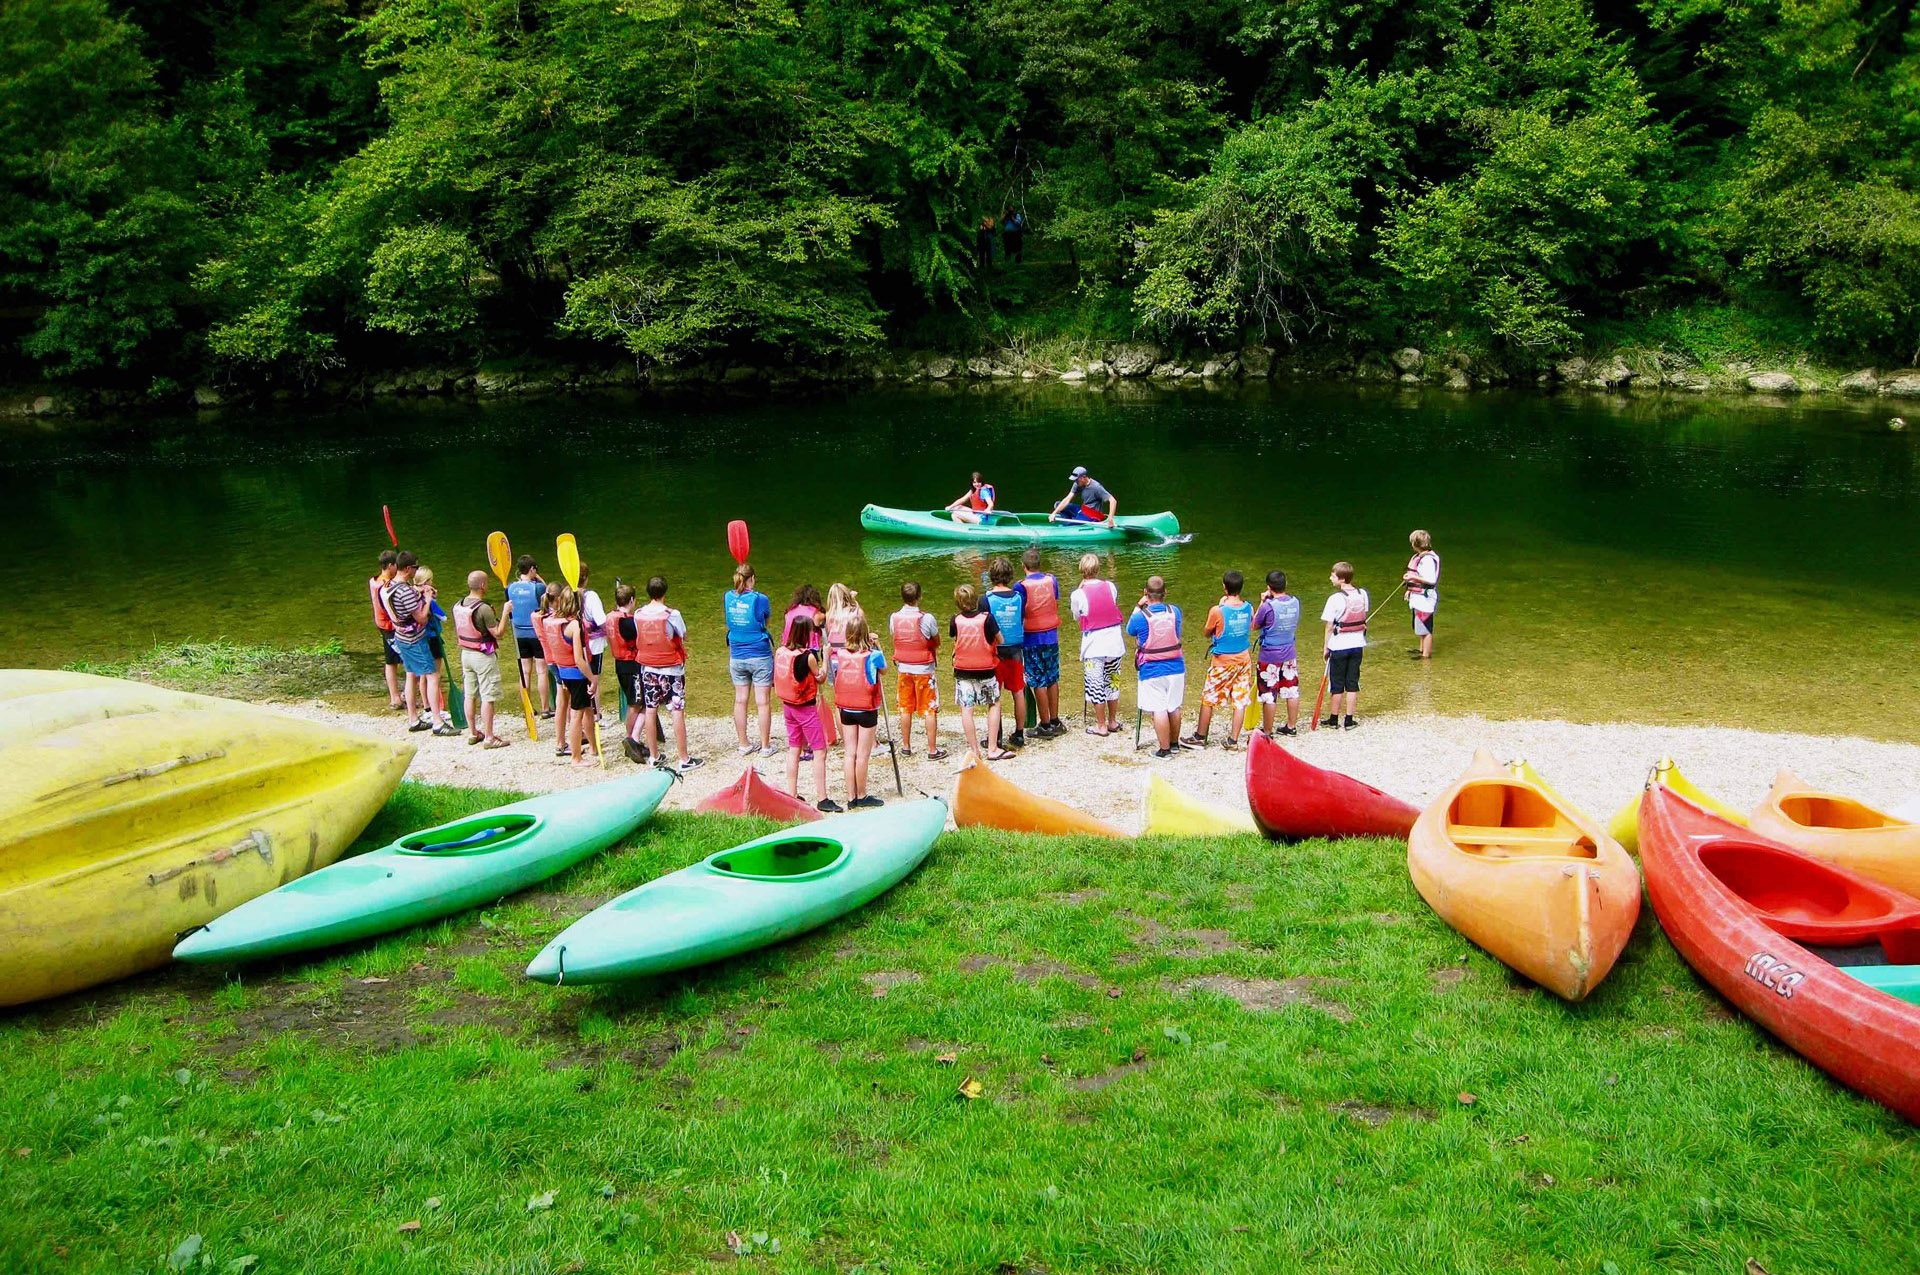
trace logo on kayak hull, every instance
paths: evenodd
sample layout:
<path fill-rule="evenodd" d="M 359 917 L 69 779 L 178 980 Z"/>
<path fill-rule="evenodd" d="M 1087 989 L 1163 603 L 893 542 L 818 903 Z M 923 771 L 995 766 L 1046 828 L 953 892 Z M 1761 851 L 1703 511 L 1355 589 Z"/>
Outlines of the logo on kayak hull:
<path fill-rule="evenodd" d="M 1791 998 L 1796 987 L 1805 980 L 1806 974 L 1766 952 L 1760 952 L 1751 956 L 1746 963 L 1744 971 L 1746 975 L 1784 998 Z"/>

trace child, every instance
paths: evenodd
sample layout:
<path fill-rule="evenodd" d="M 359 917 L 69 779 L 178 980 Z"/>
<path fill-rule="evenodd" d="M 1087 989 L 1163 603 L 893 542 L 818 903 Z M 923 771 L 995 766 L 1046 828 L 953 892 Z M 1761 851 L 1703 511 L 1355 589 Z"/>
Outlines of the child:
<path fill-rule="evenodd" d="M 734 720 L 740 756 L 747 757 L 773 751 L 770 742 L 771 717 L 770 706 L 773 671 L 773 647 L 767 629 L 770 618 L 770 599 L 755 589 L 756 577 L 753 567 L 740 562 L 733 573 L 732 586 L 722 597 L 729 652 L 728 673 L 734 692 Z M 758 745 L 750 742 L 748 734 L 748 701 L 750 692 L 758 704 Z"/>
<path fill-rule="evenodd" d="M 447 661 L 442 631 L 450 615 L 438 604 L 432 569 L 423 565 L 415 569 L 414 584 L 429 596 L 428 613 L 424 628 L 425 640 L 434 662 L 435 673 L 428 698 L 429 711 L 435 723 L 433 733 L 440 736 L 451 736 L 459 733 L 452 720 L 448 707 L 448 698 L 455 690 L 450 684 L 453 673 L 452 665 Z M 438 673 L 443 664 L 446 669 L 446 679 L 442 679 Z"/>
<path fill-rule="evenodd" d="M 926 713 L 927 760 L 940 761 L 949 755 L 938 744 L 938 713 L 939 707 L 936 665 L 939 640 L 936 616 L 920 610 L 921 585 L 907 580 L 899 590 L 904 605 L 889 618 L 889 632 L 893 640 L 895 664 L 898 671 L 897 694 L 901 719 L 901 754 L 912 756 L 911 739 L 912 725 L 916 714 Z"/>
<path fill-rule="evenodd" d="M 611 616 L 607 627 L 609 648 L 613 655 L 617 683 L 628 705 L 623 724 L 623 751 L 630 761 L 644 766 L 650 755 L 647 746 L 636 739 L 636 728 L 640 720 L 644 697 L 638 653 L 638 629 L 635 614 L 635 590 L 623 581 L 616 586 L 616 612 Z"/>
<path fill-rule="evenodd" d="M 1423 529 L 1410 533 L 1410 545 L 1414 552 L 1403 578 L 1415 636 L 1418 640 L 1418 648 L 1411 653 L 1421 659 L 1430 659 L 1432 654 L 1434 623 L 1437 610 L 1437 587 L 1440 574 L 1440 557 L 1432 549 L 1431 535 Z"/>
<path fill-rule="evenodd" d="M 1030 546 L 1023 554 L 1024 577 L 1017 586 L 1024 599 L 1024 638 L 1022 649 L 1026 684 L 1035 701 L 1038 721 L 1035 733 L 1046 738 L 1065 734 L 1065 727 L 1059 716 L 1059 650 L 1058 641 L 1060 586 L 1056 576 L 1039 570 L 1043 556 L 1037 546 Z"/>
<path fill-rule="evenodd" d="M 845 742 L 845 773 L 849 797 L 847 809 L 883 806 L 883 799 L 868 794 L 869 763 L 877 732 L 881 699 L 879 677 L 887 662 L 871 637 L 864 614 L 856 608 L 847 617 L 842 651 L 834 672 L 835 697 Z"/>
<path fill-rule="evenodd" d="M 467 578 L 467 595 L 451 609 L 457 645 L 461 648 L 462 679 L 469 727 L 468 742 L 490 748 L 505 748 L 509 743 L 494 732 L 496 707 L 501 695 L 501 680 L 496 653 L 499 638 L 509 622 L 498 617 L 485 599 L 489 577 L 485 570 L 473 570 Z"/>
<path fill-rule="evenodd" d="M 787 792 L 798 797 L 799 766 L 804 754 L 812 760 L 814 785 L 819 797 L 815 808 L 826 813 L 839 813 L 843 808 L 826 794 L 826 766 L 824 733 L 819 717 L 817 698 L 820 658 L 813 646 L 817 636 L 812 618 L 806 614 L 789 615 L 782 646 L 774 653 L 774 689 L 782 704 L 783 722 L 788 744 Z"/>
<path fill-rule="evenodd" d="M 568 757 L 568 741 L 572 712 L 569 692 L 560 683 L 559 669 L 568 657 L 562 641 L 565 626 L 558 621 L 557 606 L 567 587 L 562 580 L 543 585 L 542 598 L 534 617 L 537 637 L 544 665 L 553 672 L 557 719 L 555 724 L 556 758 Z"/>
<path fill-rule="evenodd" d="M 573 767 L 594 768 L 599 763 L 586 748 L 587 728 L 592 719 L 591 707 L 594 688 L 583 635 L 578 594 L 558 582 L 548 592 L 548 613 L 540 618 L 544 652 L 558 682 L 562 706 L 560 759 L 570 757 Z"/>
<path fill-rule="evenodd" d="M 587 563 L 581 561 L 578 568 L 579 596 L 581 611 L 581 619 L 595 692 L 593 707 L 599 726 L 610 727 L 614 724 L 611 714 L 601 718 L 598 691 L 604 669 L 604 655 L 608 645 L 606 629 L 608 617 L 602 600 L 596 591 L 587 587 L 590 573 Z"/>
<path fill-rule="evenodd" d="M 1086 727 L 1087 733 L 1102 737 L 1120 730 L 1117 677 L 1125 652 L 1122 613 L 1118 610 L 1116 585 L 1101 578 L 1101 559 L 1091 552 L 1083 554 L 1078 563 L 1082 582 L 1069 598 L 1071 611 L 1081 629 L 1080 658 L 1083 663 L 1084 702 L 1093 708 L 1094 722 Z"/>
<path fill-rule="evenodd" d="M 782 644 L 786 644 L 796 618 L 804 616 L 810 621 L 812 636 L 810 649 L 819 655 L 823 642 L 823 625 L 825 614 L 818 590 L 810 584 L 803 584 L 795 589 L 783 622 Z M 822 734 L 830 740 L 833 736 L 827 723 L 823 723 Z"/>
<path fill-rule="evenodd" d="M 1345 697 L 1344 729 L 1351 730 L 1358 726 L 1355 714 L 1370 602 L 1367 592 L 1353 585 L 1354 568 L 1349 562 L 1341 561 L 1332 566 L 1329 579 L 1336 589 L 1324 605 L 1321 618 L 1324 623 L 1323 647 L 1326 653 L 1328 686 L 1332 697 L 1329 716 L 1320 724 L 1333 729 L 1341 729 L 1341 697 Z"/>
<path fill-rule="evenodd" d="M 537 569 L 535 558 L 523 554 L 516 561 L 516 578 L 506 588 L 523 685 L 533 689 L 535 704 L 540 707 L 540 718 L 553 718 L 555 713 L 546 707 L 549 701 L 548 671 L 538 621 L 544 606 L 547 586 Z"/>
<path fill-rule="evenodd" d="M 950 622 L 949 632 L 955 643 L 953 653 L 956 697 L 961 712 L 963 733 L 975 764 L 1006 759 L 1015 755 L 998 746 L 1001 720 L 1000 685 L 996 675 L 996 650 L 1000 636 L 992 613 L 982 610 L 976 589 L 971 584 L 961 584 L 953 594 L 957 613 Z M 989 736 L 997 743 L 983 759 L 974 721 L 974 708 L 987 707 Z"/>
<path fill-rule="evenodd" d="M 989 580 L 992 587 L 985 596 L 985 602 L 999 632 L 995 672 L 1001 690 L 1011 696 L 1011 707 L 1015 728 L 1004 746 L 1015 749 L 1024 747 L 1025 679 L 1023 654 L 1024 634 L 1024 595 L 1012 587 L 1012 565 L 1005 556 L 996 556 L 989 564 Z"/>
<path fill-rule="evenodd" d="M 681 613 L 663 603 L 668 586 L 663 576 L 651 576 L 645 590 L 650 601 L 635 614 L 644 709 L 641 744 L 656 748 L 655 764 L 664 766 L 665 741 L 663 729 L 655 735 L 662 707 L 672 714 L 678 758 L 678 771 L 683 774 L 701 765 L 701 759 L 689 756 L 685 711 L 685 624 Z"/>
<path fill-rule="evenodd" d="M 822 689 L 831 700 L 837 695 L 834 679 L 839 652 L 845 648 L 845 630 L 850 616 L 861 610 L 857 601 L 858 593 L 843 583 L 836 581 L 829 587 L 821 630 L 824 638 L 826 679 Z M 823 713 L 823 725 L 829 746 L 841 742 L 837 725 L 838 717 L 830 708 Z"/>
<path fill-rule="evenodd" d="M 379 552 L 377 562 L 378 572 L 368 579 L 373 621 L 380 639 L 383 657 L 385 680 L 389 694 L 390 708 L 396 711 L 404 710 L 399 678 L 402 660 L 392 641 L 394 625 L 383 600 L 383 594 L 395 577 L 396 552 L 391 549 Z"/>
<path fill-rule="evenodd" d="M 410 551 L 400 551 L 395 558 L 395 575 L 379 596 L 394 626 L 392 640 L 407 676 L 405 683 L 405 707 L 409 720 L 408 732 L 435 730 L 433 702 L 436 697 L 438 679 L 437 666 L 426 636 L 426 624 L 430 617 L 432 602 L 431 591 L 420 588 L 415 582 L 418 561 Z"/>
<path fill-rule="evenodd" d="M 1152 716 L 1157 744 L 1154 757 L 1167 759 L 1179 745 L 1178 724 L 1184 697 L 1185 666 L 1181 642 L 1183 619 L 1180 609 L 1165 602 L 1165 580 L 1156 574 L 1147 581 L 1145 591 L 1127 625 L 1127 632 L 1136 642 L 1135 662 L 1139 679 L 1137 702 L 1140 710 Z"/>
<path fill-rule="evenodd" d="M 1299 686 L 1296 637 L 1301 611 L 1301 602 L 1287 593 L 1287 576 L 1278 568 L 1267 573 L 1266 588 L 1252 621 L 1259 634 L 1259 651 L 1257 663 L 1258 695 L 1262 717 L 1262 731 L 1270 736 L 1296 736 L 1299 699 Z M 1285 726 L 1275 728 L 1276 699 L 1286 704 Z"/>
<path fill-rule="evenodd" d="M 1209 640 L 1209 668 L 1203 684 L 1202 703 L 1195 731 L 1184 743 L 1205 747 L 1214 708 L 1224 706 L 1228 709 L 1225 748 L 1230 751 L 1237 749 L 1239 732 L 1249 700 L 1249 673 L 1253 609 L 1241 596 L 1245 580 L 1241 572 L 1231 569 L 1222 575 L 1224 595 L 1210 611 L 1204 628 Z"/>

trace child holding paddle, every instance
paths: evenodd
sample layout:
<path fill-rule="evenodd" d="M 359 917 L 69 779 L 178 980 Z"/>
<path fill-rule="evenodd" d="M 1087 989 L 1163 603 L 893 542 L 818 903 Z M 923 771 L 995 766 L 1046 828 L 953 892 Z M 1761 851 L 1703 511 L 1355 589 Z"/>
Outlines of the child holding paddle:
<path fill-rule="evenodd" d="M 783 645 L 774 654 L 774 690 L 781 701 L 788 756 L 786 779 L 788 793 L 797 797 L 800 762 L 804 752 L 812 761 L 813 780 L 818 794 L 817 810 L 834 814 L 844 809 L 826 794 L 825 740 L 818 707 L 818 687 L 821 670 L 820 658 L 814 647 L 816 636 L 813 619 L 806 614 L 790 614 L 784 629 Z"/>
<path fill-rule="evenodd" d="M 535 704 L 540 707 L 539 718 L 553 718 L 554 712 L 545 708 L 549 700 L 548 666 L 539 629 L 539 618 L 544 609 L 547 585 L 538 570 L 535 558 L 522 554 L 515 563 L 515 578 L 506 588 L 520 671 L 522 685 L 533 688 Z"/>
<path fill-rule="evenodd" d="M 540 618 L 543 646 L 562 693 L 561 703 L 562 759 L 570 757 L 572 765 L 582 768 L 597 768 L 599 760 L 584 752 L 591 713 L 593 691 L 577 593 L 560 582 L 549 588 L 547 613 Z"/>
<path fill-rule="evenodd" d="M 868 793 L 869 764 L 879 725 L 880 695 L 880 676 L 887 662 L 871 637 L 865 615 L 856 607 L 848 615 L 844 632 L 844 647 L 838 658 L 833 677 L 839 720 L 844 729 L 845 775 L 849 796 L 848 809 L 883 806 L 883 800 Z"/>
<path fill-rule="evenodd" d="M 1355 714 L 1370 605 L 1368 593 L 1353 584 L 1354 568 L 1350 562 L 1342 561 L 1332 565 L 1329 578 L 1336 590 L 1324 604 L 1321 618 L 1324 624 L 1323 643 L 1327 661 L 1326 685 L 1332 697 L 1329 716 L 1320 724 L 1332 729 L 1355 729 L 1358 724 Z M 1345 712 L 1343 724 L 1340 713 L 1343 695 Z"/>

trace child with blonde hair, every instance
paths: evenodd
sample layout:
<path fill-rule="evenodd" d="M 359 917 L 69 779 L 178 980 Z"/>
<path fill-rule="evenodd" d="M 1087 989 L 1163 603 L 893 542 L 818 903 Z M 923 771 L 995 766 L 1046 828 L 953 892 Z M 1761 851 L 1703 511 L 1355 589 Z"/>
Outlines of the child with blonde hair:
<path fill-rule="evenodd" d="M 869 764 L 877 733 L 881 703 L 880 674 L 886 667 L 886 660 L 871 636 L 864 613 L 856 607 L 847 614 L 844 632 L 844 645 L 833 675 L 839 720 L 844 729 L 845 769 L 850 809 L 882 806 L 883 800 L 868 793 Z"/>

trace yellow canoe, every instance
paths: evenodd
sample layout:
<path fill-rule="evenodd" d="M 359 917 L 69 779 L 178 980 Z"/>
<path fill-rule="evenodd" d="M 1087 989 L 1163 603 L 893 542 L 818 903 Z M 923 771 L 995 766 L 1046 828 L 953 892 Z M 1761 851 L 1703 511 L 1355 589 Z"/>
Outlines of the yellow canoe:
<path fill-rule="evenodd" d="M 1232 835 L 1259 832 L 1248 809 L 1236 810 L 1200 799 L 1182 791 L 1157 775 L 1149 776 L 1145 796 L 1145 835 L 1196 837 Z"/>
<path fill-rule="evenodd" d="M 1738 825 L 1747 825 L 1747 817 L 1704 791 L 1682 774 L 1670 757 L 1663 757 L 1655 766 L 1650 782 L 1662 785 L 1693 804 Z M 1642 794 L 1638 792 L 1613 818 L 1608 827 L 1608 833 L 1630 853 L 1638 853 L 1638 819 Z"/>
<path fill-rule="evenodd" d="M 253 897 L 335 860 L 372 818 L 399 782 L 415 750 L 409 743 L 386 743 L 233 703 L 227 707 L 167 708 L 13 732 L 0 738 L 0 957 L 0 1005 L 18 1004 L 68 992 L 164 964 L 178 935 Z M 100 688 L 74 687 L 84 697 Z"/>
<path fill-rule="evenodd" d="M 1409 837 L 1408 868 L 1417 890 L 1443 920 L 1476 944 L 1533 981 L 1572 1002 L 1582 999 L 1606 977 L 1628 940 L 1640 908 L 1640 880 L 1635 864 L 1598 824 L 1554 793 L 1523 763 L 1504 768 L 1483 750 L 1463 776 L 1419 816 Z"/>
<path fill-rule="evenodd" d="M 989 766 L 974 764 L 961 770 L 955 781 L 951 810 L 956 827 L 983 826 L 1012 831 L 1059 835 L 1095 835 L 1124 838 L 1128 835 L 1120 828 L 1067 804 L 1029 792 L 996 774 Z"/>
<path fill-rule="evenodd" d="M 1754 830 L 1801 851 L 1853 871 L 1908 894 L 1920 897 L 1920 826 L 1846 796 L 1814 788 L 1783 768 L 1769 792 L 1747 821 Z"/>
<path fill-rule="evenodd" d="M 89 721 L 166 709 L 249 708 L 236 701 L 165 689 L 138 682 L 86 674 L 32 669 L 0 669 L 0 746 Z"/>

